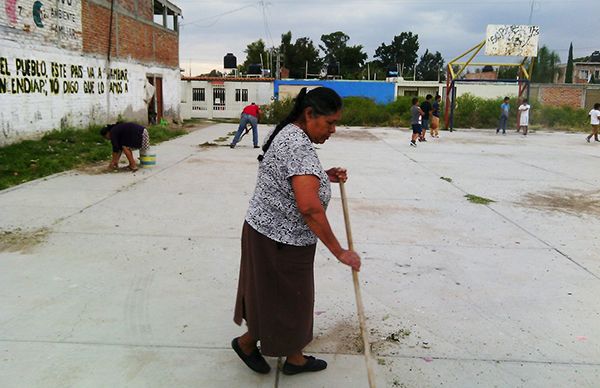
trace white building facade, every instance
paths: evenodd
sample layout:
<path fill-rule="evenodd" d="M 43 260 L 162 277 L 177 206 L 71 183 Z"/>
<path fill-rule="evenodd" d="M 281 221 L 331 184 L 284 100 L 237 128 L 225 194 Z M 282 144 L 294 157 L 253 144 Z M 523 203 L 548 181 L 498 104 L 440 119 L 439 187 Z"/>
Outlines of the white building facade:
<path fill-rule="evenodd" d="M 201 118 L 214 119 L 228 119 L 239 118 L 242 109 L 253 102 L 258 105 L 268 105 L 274 100 L 274 80 L 269 78 L 232 78 L 194 77 L 183 77 L 181 81 L 181 115 L 183 119 Z"/>

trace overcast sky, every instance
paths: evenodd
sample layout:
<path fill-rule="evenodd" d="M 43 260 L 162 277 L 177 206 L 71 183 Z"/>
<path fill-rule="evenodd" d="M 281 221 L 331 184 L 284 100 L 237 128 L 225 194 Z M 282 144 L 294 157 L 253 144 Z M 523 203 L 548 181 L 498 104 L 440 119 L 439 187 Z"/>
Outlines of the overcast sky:
<path fill-rule="evenodd" d="M 191 66 L 192 75 L 208 72 L 212 69 L 222 70 L 225 53 L 232 52 L 241 64 L 245 58 L 244 50 L 249 43 L 262 38 L 268 46 L 279 45 L 282 32 L 292 31 L 293 41 L 300 37 L 309 37 L 317 47 L 321 42 L 320 35 L 343 30 L 350 38 L 350 45 L 361 44 L 371 60 L 376 48 L 383 42 L 389 44 L 394 36 L 404 31 L 410 31 L 419 36 L 420 55 L 427 49 L 440 52 L 447 62 L 484 39 L 487 24 L 528 24 L 531 16 L 531 24 L 540 25 L 540 46 L 545 45 L 558 52 L 563 62 L 567 60 L 569 43 L 573 41 L 575 57 L 588 55 L 595 50 L 600 50 L 600 9 L 598 0 L 535 0 L 531 14 L 531 0 L 419 0 L 270 0 L 252 2 L 235 0 L 171 0 L 183 10 L 180 33 L 180 63 L 187 75 Z"/>

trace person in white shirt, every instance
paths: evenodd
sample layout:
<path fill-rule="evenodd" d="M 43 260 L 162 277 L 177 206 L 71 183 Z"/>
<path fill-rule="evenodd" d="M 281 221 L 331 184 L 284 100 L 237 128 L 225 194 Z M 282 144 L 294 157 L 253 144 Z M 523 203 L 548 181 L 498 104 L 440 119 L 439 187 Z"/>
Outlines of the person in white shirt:
<path fill-rule="evenodd" d="M 529 115 L 530 110 L 530 106 L 527 99 L 523 99 L 523 101 L 521 105 L 520 105 L 518 109 L 520 114 L 519 125 L 519 129 L 523 129 L 523 135 L 526 136 L 528 131 Z"/>
<path fill-rule="evenodd" d="M 595 141 L 600 141 L 598 138 L 598 131 L 600 127 L 600 103 L 595 103 L 593 108 L 589 113 L 589 114 L 591 120 L 592 132 L 586 139 L 588 143 L 589 143 L 592 136 L 593 136 Z"/>

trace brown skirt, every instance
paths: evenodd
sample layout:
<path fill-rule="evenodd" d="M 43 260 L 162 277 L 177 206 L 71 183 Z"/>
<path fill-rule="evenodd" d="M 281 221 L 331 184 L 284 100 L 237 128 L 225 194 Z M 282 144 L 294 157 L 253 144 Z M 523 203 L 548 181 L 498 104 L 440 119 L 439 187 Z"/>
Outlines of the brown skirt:
<path fill-rule="evenodd" d="M 314 281 L 313 263 L 317 244 L 301 247 L 279 243 L 257 232 L 245 221 L 242 233 L 241 262 L 237 296 L 234 317 L 234 322 L 241 326 L 243 318 L 246 320 L 250 337 L 260 341 L 261 353 L 267 356 L 286 356 L 302 350 L 313 339 Z"/>

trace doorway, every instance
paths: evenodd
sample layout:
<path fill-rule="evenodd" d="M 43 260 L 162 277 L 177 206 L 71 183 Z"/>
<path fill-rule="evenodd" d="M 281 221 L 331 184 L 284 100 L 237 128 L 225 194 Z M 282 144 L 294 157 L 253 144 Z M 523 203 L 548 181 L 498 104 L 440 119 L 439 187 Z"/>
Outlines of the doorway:
<path fill-rule="evenodd" d="M 148 105 L 148 120 L 149 124 L 158 124 L 163 117 L 163 107 L 162 78 L 159 76 L 150 75 L 146 77 L 150 84 L 154 86 L 155 90 L 154 94 Z"/>

